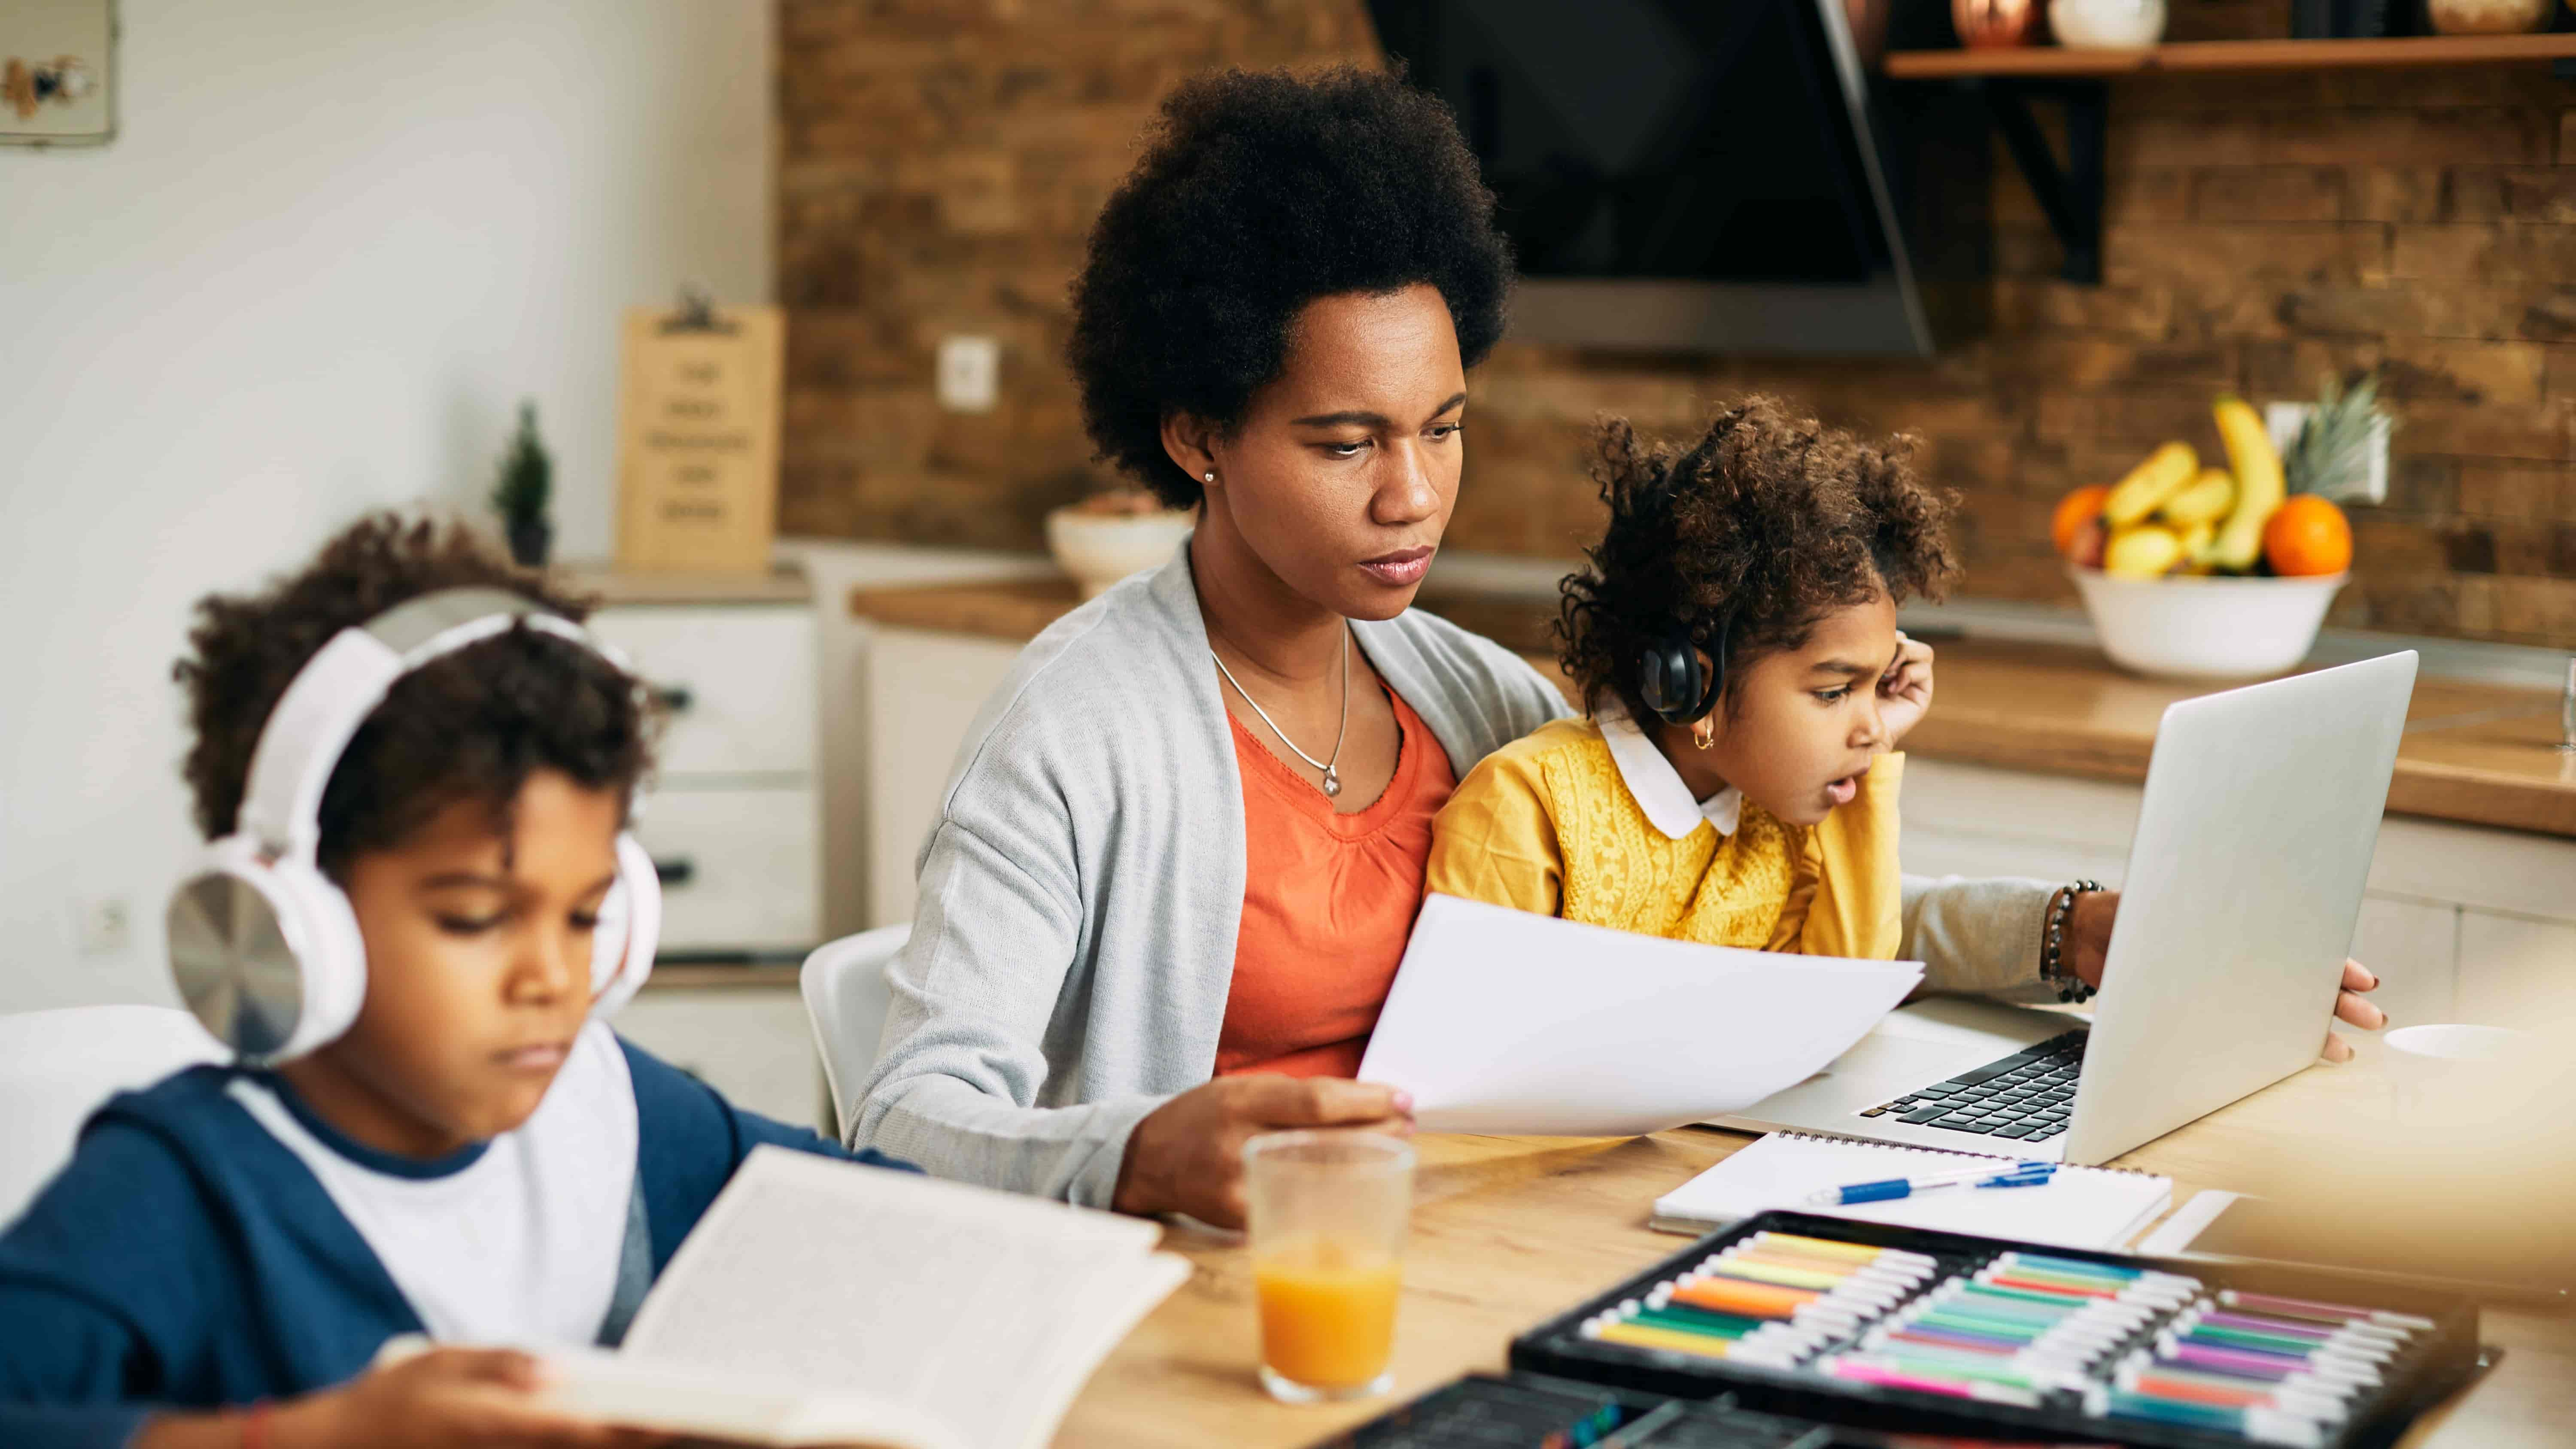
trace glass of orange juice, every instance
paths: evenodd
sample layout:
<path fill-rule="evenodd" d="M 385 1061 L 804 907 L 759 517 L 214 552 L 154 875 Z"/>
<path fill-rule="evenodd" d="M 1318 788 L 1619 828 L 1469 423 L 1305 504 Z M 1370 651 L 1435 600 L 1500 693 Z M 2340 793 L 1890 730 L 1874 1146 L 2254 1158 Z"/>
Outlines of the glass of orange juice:
<path fill-rule="evenodd" d="M 1279 1401 L 1299 1403 L 1367 1397 L 1392 1388 L 1391 1353 L 1415 1158 L 1410 1144 L 1382 1134 L 1345 1130 L 1301 1130 L 1263 1134 L 1247 1141 L 1244 1158 L 1249 1234 L 1261 1329 L 1263 1386 Z"/>

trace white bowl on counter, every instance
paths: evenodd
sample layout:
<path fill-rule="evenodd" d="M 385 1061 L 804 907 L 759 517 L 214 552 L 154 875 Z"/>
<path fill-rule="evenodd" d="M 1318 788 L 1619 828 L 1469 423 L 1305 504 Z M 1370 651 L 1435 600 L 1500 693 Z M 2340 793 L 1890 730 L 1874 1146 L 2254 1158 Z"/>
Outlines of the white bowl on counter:
<path fill-rule="evenodd" d="M 2117 665 L 2141 674 L 2192 679 L 2233 679 L 2276 675 L 2298 666 L 2313 645 L 2330 603 L 2349 576 L 2285 577 L 2173 576 L 2150 579 L 2121 578 L 2095 569 L 2072 567 L 2067 571 L 2079 590 L 2104 652 Z"/>
<path fill-rule="evenodd" d="M 1144 513 L 1099 513 L 1068 506 L 1052 510 L 1045 519 L 1050 554 L 1076 583 L 1084 599 L 1093 598 L 1129 575 L 1165 564 L 1194 527 L 1195 510 L 1166 510 Z"/>
<path fill-rule="evenodd" d="M 2167 26 L 2167 0 L 2053 0 L 2049 13 L 2051 31 L 2060 47 L 2080 49 L 2138 49 L 2156 45 Z"/>

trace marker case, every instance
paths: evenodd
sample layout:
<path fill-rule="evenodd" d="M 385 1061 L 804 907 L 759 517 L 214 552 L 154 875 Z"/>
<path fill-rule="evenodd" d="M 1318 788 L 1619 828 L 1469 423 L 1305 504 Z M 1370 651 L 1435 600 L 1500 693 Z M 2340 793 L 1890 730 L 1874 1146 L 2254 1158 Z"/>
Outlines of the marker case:
<path fill-rule="evenodd" d="M 1645 1393 L 1697 1400 L 1726 1395 L 1744 1409 L 1812 1418 L 1855 1427 L 2134 1445 L 2152 1449 L 2230 1449 L 2272 1442 L 2227 1430 L 2087 1414 L 2072 1394 L 2057 1394 L 2033 1408 L 1840 1379 L 1801 1363 L 1774 1367 L 1586 1338 L 1581 1326 L 1628 1300 L 1639 1300 L 1736 1243 L 1773 1231 L 1931 1256 L 1939 1268 L 1920 1288 L 1870 1321 L 1877 1324 L 1948 1280 L 1973 1273 L 2009 1252 L 2195 1277 L 2212 1295 L 2227 1289 L 2367 1308 L 2432 1320 L 2432 1328 L 2414 1331 L 2379 1370 L 2382 1381 L 2353 1400 L 2346 1420 L 2321 1431 L 2317 1449 L 2360 1449 L 2392 1442 L 2415 1416 L 2474 1378 L 2481 1368 L 2477 1304 L 2458 1294 L 2387 1285 L 2332 1271 L 2279 1265 L 2217 1265 L 2186 1259 L 2143 1258 L 1775 1210 L 1733 1224 L 1512 1341 L 1511 1369 Z M 2165 1312 L 2128 1342 L 2149 1342 L 2174 1316 Z"/>

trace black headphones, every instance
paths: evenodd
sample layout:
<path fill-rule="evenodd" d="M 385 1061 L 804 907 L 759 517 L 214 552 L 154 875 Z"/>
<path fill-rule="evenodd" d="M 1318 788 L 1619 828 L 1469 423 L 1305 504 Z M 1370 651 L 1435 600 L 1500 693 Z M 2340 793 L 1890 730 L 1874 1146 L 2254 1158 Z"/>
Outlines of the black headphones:
<path fill-rule="evenodd" d="M 1640 693 L 1645 704 L 1663 721 L 1678 726 L 1691 725 L 1712 712 L 1723 690 L 1726 666 L 1726 639 L 1731 621 L 1721 622 L 1713 654 L 1714 667 L 1703 669 L 1696 646 L 1686 630 L 1677 625 L 1643 649 L 1640 664 Z"/>

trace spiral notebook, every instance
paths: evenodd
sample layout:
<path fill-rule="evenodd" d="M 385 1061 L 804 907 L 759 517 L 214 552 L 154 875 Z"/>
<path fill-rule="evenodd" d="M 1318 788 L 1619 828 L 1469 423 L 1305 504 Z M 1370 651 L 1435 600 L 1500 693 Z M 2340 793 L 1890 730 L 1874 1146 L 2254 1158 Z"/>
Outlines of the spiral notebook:
<path fill-rule="evenodd" d="M 1650 1225 L 1657 1230 L 1696 1235 L 1769 1209 L 1793 1209 L 1913 1227 L 2095 1249 L 2119 1248 L 2158 1217 L 2172 1201 L 2171 1178 L 2125 1170 L 2061 1165 L 2046 1185 L 2011 1188 L 1946 1188 L 1895 1200 L 1830 1207 L 1813 1206 L 1807 1200 L 1814 1192 L 1861 1182 L 1957 1171 L 1987 1160 L 2002 1164 L 2013 1160 L 1989 1155 L 1887 1145 L 1813 1134 L 1777 1132 L 1763 1136 L 1656 1201 Z"/>

